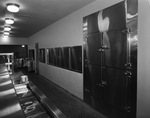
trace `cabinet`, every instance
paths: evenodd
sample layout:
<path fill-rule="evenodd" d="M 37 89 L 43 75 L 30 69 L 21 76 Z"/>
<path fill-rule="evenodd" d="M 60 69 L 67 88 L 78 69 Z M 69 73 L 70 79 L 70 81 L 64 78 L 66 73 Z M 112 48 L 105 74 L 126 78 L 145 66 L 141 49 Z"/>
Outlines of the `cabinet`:
<path fill-rule="evenodd" d="M 105 9 L 92 14 L 83 18 L 83 30 L 84 42 L 83 46 L 84 52 L 84 74 L 83 72 L 84 78 L 84 101 L 93 107 L 111 118 L 135 118 L 136 100 L 136 91 L 137 59 L 137 16 L 135 11 L 135 17 L 129 17 L 129 8 L 127 2 L 129 1 L 124 1 Z"/>

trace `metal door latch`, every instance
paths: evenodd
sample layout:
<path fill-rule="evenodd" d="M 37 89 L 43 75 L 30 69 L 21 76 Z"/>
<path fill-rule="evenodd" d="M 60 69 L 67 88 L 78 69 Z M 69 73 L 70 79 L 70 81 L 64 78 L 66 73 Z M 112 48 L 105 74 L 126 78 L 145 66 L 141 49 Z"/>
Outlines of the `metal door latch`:
<path fill-rule="evenodd" d="M 124 74 L 126 77 L 131 78 L 132 74 L 132 72 L 128 71 L 127 70 Z"/>
<path fill-rule="evenodd" d="M 104 45 L 100 48 L 104 49 L 108 49 L 110 48 L 105 45 Z"/>
<path fill-rule="evenodd" d="M 102 83 L 95 84 L 100 87 L 105 87 L 107 84 L 107 82 L 105 81 L 100 82 Z"/>
<path fill-rule="evenodd" d="M 131 63 L 127 63 L 123 66 L 127 67 L 125 68 L 129 70 L 132 69 L 132 64 Z"/>
<path fill-rule="evenodd" d="M 123 106 L 122 108 L 127 112 L 131 112 L 131 107 L 129 106 Z"/>
<path fill-rule="evenodd" d="M 97 50 L 100 52 L 104 52 L 104 49 L 101 48 Z"/>
<path fill-rule="evenodd" d="M 125 33 L 129 34 L 131 31 L 129 28 L 127 28 L 121 31 L 124 33 Z"/>
<path fill-rule="evenodd" d="M 108 49 L 110 48 L 105 45 L 103 45 L 103 47 L 102 45 L 100 49 L 98 49 L 98 51 L 103 52 L 107 49 Z"/>

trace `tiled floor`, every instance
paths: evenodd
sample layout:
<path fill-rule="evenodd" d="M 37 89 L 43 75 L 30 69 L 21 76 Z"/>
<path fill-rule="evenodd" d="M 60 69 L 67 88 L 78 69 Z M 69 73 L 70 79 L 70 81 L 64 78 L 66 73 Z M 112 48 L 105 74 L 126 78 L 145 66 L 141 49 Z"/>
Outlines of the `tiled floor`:
<path fill-rule="evenodd" d="M 49 98 L 62 112 L 69 118 L 107 118 L 107 117 L 101 114 L 90 107 L 81 100 L 77 98 L 71 94 L 59 87 L 53 83 L 51 82 L 47 79 L 41 76 L 34 73 L 28 73 L 24 71 L 21 71 L 25 74 L 29 74 L 28 75 L 29 80 L 33 83 Z"/>

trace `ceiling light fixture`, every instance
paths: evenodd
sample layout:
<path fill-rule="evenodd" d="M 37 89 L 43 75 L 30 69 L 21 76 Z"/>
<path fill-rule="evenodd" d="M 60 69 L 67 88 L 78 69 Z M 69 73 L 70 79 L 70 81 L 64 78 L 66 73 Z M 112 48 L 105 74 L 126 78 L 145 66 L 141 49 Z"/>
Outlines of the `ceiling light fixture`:
<path fill-rule="evenodd" d="M 7 38 L 8 38 L 8 35 L 5 35 L 2 37 Z"/>
<path fill-rule="evenodd" d="M 11 12 L 15 13 L 19 11 L 19 5 L 17 4 L 9 3 L 11 4 L 7 4 L 7 10 Z"/>
<path fill-rule="evenodd" d="M 10 18 L 5 18 L 5 23 L 8 24 L 13 24 L 14 23 L 14 19 Z"/>
<path fill-rule="evenodd" d="M 22 45 L 22 47 L 25 47 L 25 45 Z"/>
<path fill-rule="evenodd" d="M 5 26 L 4 29 L 4 31 L 10 31 L 11 29 L 11 27 L 9 26 Z"/>
<path fill-rule="evenodd" d="M 4 35 L 9 35 L 9 32 L 4 32 Z"/>

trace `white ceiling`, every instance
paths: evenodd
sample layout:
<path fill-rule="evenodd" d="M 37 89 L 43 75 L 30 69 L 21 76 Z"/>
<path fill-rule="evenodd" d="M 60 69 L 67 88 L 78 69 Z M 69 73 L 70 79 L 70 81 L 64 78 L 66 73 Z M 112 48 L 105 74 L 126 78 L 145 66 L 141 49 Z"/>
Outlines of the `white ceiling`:
<path fill-rule="evenodd" d="M 11 26 L 12 28 L 11 32 L 10 33 L 10 37 L 28 37 L 32 35 L 40 30 L 53 23 L 71 13 L 81 8 L 94 1 L 96 0 L 0 0 L 0 34 L 3 34 L 3 29 L 6 24 L 5 25 L 4 19 L 7 17 L 13 18 L 15 19 L 15 23 Z M 6 6 L 9 3 L 16 3 L 20 5 L 20 11 L 17 13 L 11 13 L 7 11 Z"/>

